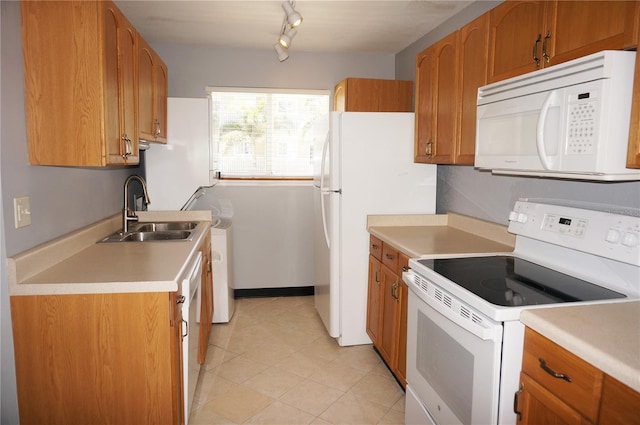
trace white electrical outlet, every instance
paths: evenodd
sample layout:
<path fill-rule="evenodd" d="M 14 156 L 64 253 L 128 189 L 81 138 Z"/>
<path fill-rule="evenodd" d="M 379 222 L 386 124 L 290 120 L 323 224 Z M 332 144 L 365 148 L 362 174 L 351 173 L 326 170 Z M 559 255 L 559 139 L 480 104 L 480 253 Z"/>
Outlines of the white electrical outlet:
<path fill-rule="evenodd" d="M 18 198 L 14 198 L 14 216 L 15 228 L 19 228 L 31 225 L 31 214 L 29 197 L 20 197 Z"/>

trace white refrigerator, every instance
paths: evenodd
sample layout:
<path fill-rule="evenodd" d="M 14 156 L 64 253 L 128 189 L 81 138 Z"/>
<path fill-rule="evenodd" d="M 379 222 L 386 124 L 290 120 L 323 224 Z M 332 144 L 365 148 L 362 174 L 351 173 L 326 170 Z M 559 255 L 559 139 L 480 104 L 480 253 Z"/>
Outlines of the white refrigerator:
<path fill-rule="evenodd" d="M 315 306 L 330 335 L 342 346 L 372 343 L 366 332 L 366 318 L 368 274 L 369 236 L 366 226 L 368 215 L 405 214 L 435 214 L 436 180 L 436 165 L 414 164 L 414 113 L 385 113 L 335 112 L 330 114 L 325 132 L 317 131 L 313 148 L 314 170 L 315 236 L 314 298 Z"/>

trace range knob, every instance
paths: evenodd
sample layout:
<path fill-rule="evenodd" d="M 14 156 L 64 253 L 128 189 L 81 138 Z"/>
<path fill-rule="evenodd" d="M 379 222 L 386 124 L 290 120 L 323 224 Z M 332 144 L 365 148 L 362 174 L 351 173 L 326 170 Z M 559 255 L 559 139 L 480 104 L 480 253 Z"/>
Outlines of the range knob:
<path fill-rule="evenodd" d="M 511 211 L 509 214 L 508 220 L 511 221 L 517 221 L 518 213 L 515 211 Z"/>
<path fill-rule="evenodd" d="M 524 213 L 519 213 L 517 216 L 517 221 L 520 223 L 526 223 L 528 220 L 528 215 Z"/>
<path fill-rule="evenodd" d="M 614 229 L 609 229 L 606 235 L 605 240 L 610 243 L 618 243 L 620 240 L 621 235 L 619 230 Z"/>
<path fill-rule="evenodd" d="M 622 240 L 622 244 L 628 247 L 633 247 L 638 245 L 638 235 L 637 235 L 633 233 L 626 233 Z"/>

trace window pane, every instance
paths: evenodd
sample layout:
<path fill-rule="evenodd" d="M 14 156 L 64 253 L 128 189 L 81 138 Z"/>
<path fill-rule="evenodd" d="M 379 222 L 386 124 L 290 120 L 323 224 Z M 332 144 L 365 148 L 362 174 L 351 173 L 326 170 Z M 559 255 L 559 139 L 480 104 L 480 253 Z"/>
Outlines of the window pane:
<path fill-rule="evenodd" d="M 329 112 L 329 93 L 316 94 L 270 91 L 225 91 L 212 90 L 211 95 L 212 127 L 211 125 L 214 163 L 218 163 L 222 176 L 235 177 L 310 177 L 312 173 L 312 159 L 309 133 L 314 119 Z"/>

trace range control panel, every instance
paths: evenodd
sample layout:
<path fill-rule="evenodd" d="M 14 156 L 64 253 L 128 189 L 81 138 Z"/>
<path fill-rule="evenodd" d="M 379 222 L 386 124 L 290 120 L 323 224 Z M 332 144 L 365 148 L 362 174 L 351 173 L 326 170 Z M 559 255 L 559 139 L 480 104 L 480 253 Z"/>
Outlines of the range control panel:
<path fill-rule="evenodd" d="M 640 266 L 640 217 L 609 212 L 555 205 L 523 201 L 517 201 L 509 216 L 509 231 L 516 234 L 616 260 Z"/>

